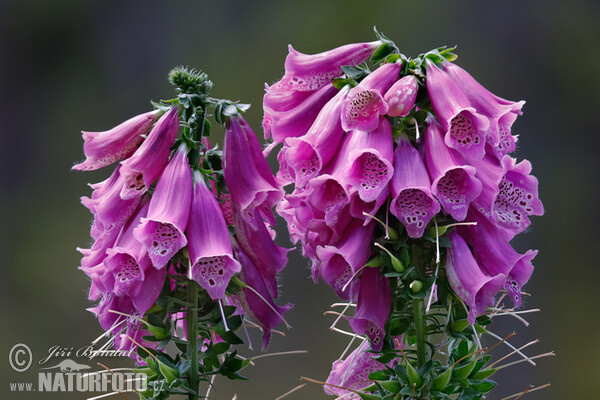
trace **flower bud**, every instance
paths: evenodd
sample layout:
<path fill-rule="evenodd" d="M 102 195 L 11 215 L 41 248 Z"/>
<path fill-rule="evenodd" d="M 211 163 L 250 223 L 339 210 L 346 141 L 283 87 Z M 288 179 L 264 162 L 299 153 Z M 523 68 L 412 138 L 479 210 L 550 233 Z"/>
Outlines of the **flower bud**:
<path fill-rule="evenodd" d="M 416 294 L 416 293 L 420 292 L 423 288 L 423 285 L 421 281 L 417 280 L 414 280 L 409 286 L 412 292 Z"/>
<path fill-rule="evenodd" d="M 411 111 L 414 106 L 418 90 L 418 84 L 414 75 L 408 75 L 397 81 L 384 95 L 384 99 L 388 106 L 388 110 L 387 115 L 404 117 Z"/>

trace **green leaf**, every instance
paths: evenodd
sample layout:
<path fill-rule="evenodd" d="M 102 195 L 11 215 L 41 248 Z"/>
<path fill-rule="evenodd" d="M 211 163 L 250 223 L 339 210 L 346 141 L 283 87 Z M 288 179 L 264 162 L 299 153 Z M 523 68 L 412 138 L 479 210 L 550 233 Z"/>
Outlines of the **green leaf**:
<path fill-rule="evenodd" d="M 403 385 L 399 382 L 395 380 L 388 380 L 390 381 L 385 381 L 379 382 L 382 387 L 386 390 L 395 394 L 399 392 L 402 389 Z"/>
<path fill-rule="evenodd" d="M 356 392 L 360 397 L 363 400 L 381 400 L 382 398 L 381 396 L 373 394 L 361 392 Z"/>
<path fill-rule="evenodd" d="M 472 376 L 473 379 L 482 380 L 494 374 L 497 370 L 497 369 L 492 368 L 490 369 L 484 369 L 477 372 Z"/>
<path fill-rule="evenodd" d="M 347 85 L 350 84 L 348 80 L 344 78 L 335 78 L 331 80 L 332 84 L 336 89 L 340 90 Z"/>
<path fill-rule="evenodd" d="M 360 80 L 369 74 L 370 72 L 364 68 L 353 66 L 347 65 L 341 66 L 341 68 L 345 75 L 356 81 Z"/>
<path fill-rule="evenodd" d="M 496 387 L 496 382 L 489 380 L 484 380 L 477 384 L 471 386 L 472 388 L 478 392 L 482 393 L 486 393 L 490 391 Z"/>
<path fill-rule="evenodd" d="M 455 367 L 453 371 L 453 376 L 458 379 L 464 378 L 468 377 L 474 368 L 477 361 L 473 361 L 461 367 L 457 368 Z"/>

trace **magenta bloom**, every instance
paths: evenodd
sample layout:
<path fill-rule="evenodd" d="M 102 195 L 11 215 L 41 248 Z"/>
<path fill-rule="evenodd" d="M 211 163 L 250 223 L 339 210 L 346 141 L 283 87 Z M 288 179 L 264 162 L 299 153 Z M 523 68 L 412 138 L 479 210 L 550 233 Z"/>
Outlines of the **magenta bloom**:
<path fill-rule="evenodd" d="M 392 201 L 390 205 L 390 210 L 406 228 L 408 235 L 412 238 L 418 238 L 422 236 L 425 228 L 429 222 L 440 210 L 440 205 L 431 192 L 431 183 L 421 156 L 411 143 L 409 137 L 403 134 L 398 139 L 398 144 L 394 153 L 394 173 L 391 183 Z"/>
<path fill-rule="evenodd" d="M 352 285 L 342 291 L 343 288 L 355 272 L 366 263 L 370 255 L 370 247 L 374 226 L 373 222 L 363 227 L 363 220 L 355 220 L 345 229 L 342 237 L 337 245 L 330 245 L 320 246 L 316 248 L 316 252 L 317 256 L 320 261 L 318 269 L 323 280 L 333 288 L 341 299 L 347 300 L 351 298 L 352 290 Z"/>
<path fill-rule="evenodd" d="M 503 228 L 497 226 L 474 208 L 470 208 L 467 218 L 470 221 L 478 222 L 476 226 L 464 226 L 458 228 L 460 235 L 472 246 L 474 256 L 482 270 L 489 276 L 506 275 L 504 287 L 514 303 L 515 307 L 519 307 L 521 302 L 521 288 L 531 277 L 534 268 L 531 262 L 538 252 L 530 249 L 523 256 L 515 251 L 505 238 L 502 232 Z"/>
<path fill-rule="evenodd" d="M 480 114 L 489 120 L 489 133 L 488 140 L 493 144 L 497 144 L 503 135 L 506 141 L 506 133 L 510 134 L 510 128 L 517 115 L 522 115 L 521 109 L 525 103 L 524 101 L 514 102 L 506 100 L 492 94 L 475 80 L 469 73 L 457 65 L 450 62 L 445 62 L 442 66 L 452 80 L 463 93 L 470 103 L 477 111 Z M 502 118 L 510 115 L 510 118 Z"/>
<path fill-rule="evenodd" d="M 383 96 L 398 79 L 401 67 L 401 63 L 388 63 L 380 67 L 367 76 L 355 87 L 351 89 L 344 103 L 341 114 L 342 127 L 345 131 L 354 130 L 358 130 L 369 132 L 377 128 L 379 121 L 379 116 L 386 114 L 388 110 L 388 106 Z"/>
<path fill-rule="evenodd" d="M 385 334 L 385 325 L 390 311 L 391 303 L 391 286 L 388 278 L 381 274 L 378 268 L 368 267 L 363 270 L 357 290 L 357 307 L 355 316 L 350 319 L 350 325 L 355 333 L 360 334 L 366 334 L 371 343 L 372 350 L 377 352 L 381 351 Z"/>
<path fill-rule="evenodd" d="M 476 316 L 485 312 L 495 296 L 503 286 L 506 279 L 506 275 L 500 274 L 490 277 L 483 272 L 475 260 L 467 244 L 464 240 L 455 230 L 447 234 L 453 246 L 447 250 L 446 265 L 446 273 L 449 283 L 453 290 L 470 308 L 468 319 L 470 324 L 474 324 Z"/>
<path fill-rule="evenodd" d="M 274 177 L 267 162 L 263 156 L 259 142 L 250 127 L 241 116 L 234 116 L 227 123 L 227 131 L 225 136 L 224 159 L 224 175 L 234 206 L 239 208 L 246 213 L 253 213 L 255 209 L 259 210 L 263 219 L 272 216 L 271 208 L 284 196 L 278 179 Z"/>
<path fill-rule="evenodd" d="M 104 181 L 90 186 L 94 189 L 91 198 L 83 197 L 81 199 L 82 204 L 91 211 L 94 216 L 94 222 L 91 232 L 92 237 L 96 239 L 105 232 L 114 229 L 120 230 L 125 223 L 132 215 L 135 211 L 139 203 L 143 193 L 139 192 L 133 197 L 124 200 L 120 195 L 124 182 L 124 178 L 122 174 L 122 167 L 118 166 L 110 177 Z"/>
<path fill-rule="evenodd" d="M 397 116 L 403 117 L 409 114 L 409 113 L 414 107 L 418 91 L 418 83 L 416 77 L 413 75 L 406 75 L 395 83 L 393 85 L 384 95 L 384 99 L 388 106 L 387 115 L 396 117 Z"/>
<path fill-rule="evenodd" d="M 515 159 L 507 156 L 502 159 L 502 165 L 505 172 L 503 177 L 498 186 L 498 192 L 493 205 L 493 218 L 500 225 L 516 233 L 520 233 L 530 225 L 529 215 L 543 215 L 544 211 L 543 206 L 538 195 L 538 181 L 534 176 L 530 175 L 532 168 L 531 164 L 528 160 L 524 160 L 517 164 Z"/>
<path fill-rule="evenodd" d="M 287 254 L 289 250 L 276 245 L 274 242 L 274 231 L 267 227 L 264 221 L 258 215 L 248 216 L 234 209 L 234 224 L 237 241 L 243 252 L 251 259 L 254 266 L 259 272 L 269 290 L 272 297 L 278 298 L 278 291 L 276 274 L 285 268 L 287 261 Z"/>
<path fill-rule="evenodd" d="M 124 184 L 120 194 L 123 199 L 128 199 L 133 198 L 146 191 L 161 174 L 167 162 L 171 152 L 170 148 L 173 144 L 177 135 L 179 124 L 179 108 L 173 107 L 161 117 L 142 144 L 131 157 L 121 162 L 121 173 L 124 178 Z"/>
<path fill-rule="evenodd" d="M 345 172 L 345 180 L 356 189 L 361 199 L 366 202 L 370 202 L 375 201 L 387 186 L 394 172 L 394 168 L 392 164 L 393 148 L 393 138 L 390 124 L 385 117 L 381 117 L 377 128 L 371 132 L 363 132 L 355 131 L 348 135 L 347 140 L 348 140 L 349 156 Z"/>
<path fill-rule="evenodd" d="M 367 377 L 373 372 L 384 369 L 385 365 L 377 361 L 376 362 L 377 354 L 372 353 L 368 342 L 365 341 L 344 359 L 335 361 L 332 365 L 332 370 L 325 383 L 359 391 L 373 384 L 373 382 Z M 324 385 L 325 393 L 343 397 L 344 400 L 360 400 L 360 396 L 347 390 L 327 385 Z M 396 360 L 392 360 L 386 366 L 392 367 Z"/>
<path fill-rule="evenodd" d="M 134 117 L 107 131 L 99 132 L 91 132 L 83 131 L 85 161 L 74 166 L 73 169 L 82 171 L 91 170 L 95 170 L 111 164 L 128 155 L 143 141 L 143 135 L 147 133 L 162 113 L 160 110 L 155 110 Z"/>
<path fill-rule="evenodd" d="M 497 224 L 507 229 L 514 235 L 524 231 L 530 224 L 529 215 L 543 215 L 544 210 L 538 194 L 538 181 L 531 173 L 531 162 L 524 160 L 517 164 L 515 159 L 505 155 L 499 162 L 493 155 L 487 155 L 483 159 L 473 164 L 477 170 L 477 175 L 483 184 L 483 191 L 475 202 L 486 215 L 491 215 L 491 219 Z"/>
<path fill-rule="evenodd" d="M 450 147 L 458 151 L 467 159 L 479 159 L 484 156 L 489 126 L 489 120 L 479 114 L 448 74 L 439 68 L 432 62 L 428 60 L 426 74 L 427 88 L 433 108 L 445 134 L 445 143 Z"/>
<path fill-rule="evenodd" d="M 147 203 L 142 206 L 134 217 L 127 223 L 112 249 L 107 250 L 108 255 L 103 262 L 107 269 L 112 272 L 114 279 L 114 286 L 111 291 L 118 297 L 127 296 L 131 298 L 136 310 L 143 313 L 150 308 L 160 293 L 164 282 L 165 272 L 155 271 L 143 245 L 136 240 L 133 233 L 135 228 L 139 225 L 140 221 L 147 213 L 149 204 Z"/>
<path fill-rule="evenodd" d="M 294 171 L 296 187 L 304 187 L 310 179 L 317 176 L 325 165 L 334 157 L 344 133 L 340 121 L 340 114 L 343 103 L 350 87 L 346 86 L 334 97 L 325 105 L 308 131 L 305 135 L 297 138 L 288 138 L 285 142 L 288 147 L 285 155 L 288 166 Z"/>
<path fill-rule="evenodd" d="M 244 283 L 252 288 L 262 296 L 262 298 L 251 290 L 246 288 L 242 289 L 239 295 L 239 300 L 247 314 L 257 323 L 261 326 L 263 333 L 263 351 L 268 346 L 271 335 L 271 330 L 277 326 L 282 320 L 282 316 L 294 306 L 289 303 L 283 306 L 279 306 L 275 304 L 260 273 L 250 258 L 240 249 L 236 249 L 236 255 L 243 266 L 241 277 Z"/>
<path fill-rule="evenodd" d="M 268 91 L 264 98 L 263 106 L 265 113 L 264 124 L 266 120 L 265 137 L 268 138 L 270 133 L 275 143 L 283 142 L 287 137 L 296 137 L 304 135 L 309 129 L 325 104 L 337 93 L 337 89 L 332 85 L 327 85 L 313 92 L 285 91 L 274 91 L 274 93 Z M 308 98 L 305 94 L 309 94 Z"/>
<path fill-rule="evenodd" d="M 427 168 L 432 182 L 431 191 L 438 200 L 445 211 L 458 221 L 462 221 L 466 216 L 469 204 L 478 197 L 482 189 L 482 185 L 475 175 L 476 171 L 474 167 L 466 165 L 459 154 L 452 149 L 447 147 L 443 140 L 441 129 L 433 117 L 429 116 L 427 120 L 427 128 L 425 134 L 425 156 Z"/>
<path fill-rule="evenodd" d="M 228 228 L 218 203 L 213 194 L 206 185 L 200 172 L 195 170 L 194 175 L 193 193 L 187 228 L 188 245 L 191 267 L 191 277 L 198 282 L 201 287 L 205 289 L 213 300 L 223 299 L 228 283 L 232 276 L 240 271 L 241 267 L 238 261 L 233 258 L 231 242 Z"/>
<path fill-rule="evenodd" d="M 159 179 L 151 199 L 147 217 L 143 219 L 141 224 L 134 230 L 134 235 L 145 247 L 154 266 L 159 269 L 164 268 L 173 255 L 188 243 L 184 233 L 188 220 L 192 194 L 192 183 L 191 170 L 187 157 L 188 150 L 185 144 L 181 144 Z"/>
<path fill-rule="evenodd" d="M 330 84 L 332 79 L 339 77 L 343 74 L 341 67 L 345 65 L 358 65 L 367 59 L 372 53 L 376 49 L 382 44 L 379 40 L 374 42 L 350 44 L 346 45 L 324 52 L 312 55 L 303 54 L 293 49 L 291 45 L 289 47 L 289 53 L 285 62 L 285 75 L 281 80 L 271 87 L 276 90 L 301 91 L 313 91 Z"/>

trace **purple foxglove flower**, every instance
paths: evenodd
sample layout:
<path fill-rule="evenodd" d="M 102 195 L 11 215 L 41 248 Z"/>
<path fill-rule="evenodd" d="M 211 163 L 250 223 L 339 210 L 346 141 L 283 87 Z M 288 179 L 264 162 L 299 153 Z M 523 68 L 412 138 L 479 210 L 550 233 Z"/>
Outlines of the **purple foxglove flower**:
<path fill-rule="evenodd" d="M 283 306 L 275 304 L 259 271 L 248 256 L 240 249 L 236 249 L 236 256 L 240 261 L 243 266 L 241 277 L 244 283 L 252 288 L 262 296 L 262 299 L 250 289 L 243 288 L 238 296 L 239 300 L 247 314 L 257 323 L 261 326 L 263 333 L 263 351 L 268 346 L 271 335 L 271 330 L 277 326 L 282 320 L 282 316 L 294 306 L 289 303 Z"/>
<path fill-rule="evenodd" d="M 91 267 L 81 267 L 80 269 L 89 277 L 91 281 L 88 299 L 91 301 L 97 301 L 106 293 L 110 291 L 114 286 L 114 278 L 111 272 L 102 263 Z"/>
<path fill-rule="evenodd" d="M 517 113 L 507 113 L 499 118 L 498 123 L 499 136 L 498 143 L 494 144 L 489 142 L 486 146 L 488 147 L 487 152 L 495 155 L 499 159 L 506 155 L 515 151 L 516 149 L 516 144 L 518 136 L 511 134 L 511 127 L 517 117 Z"/>
<path fill-rule="evenodd" d="M 143 141 L 143 135 L 147 133 L 162 113 L 159 109 L 136 116 L 107 131 L 99 132 L 91 132 L 83 131 L 85 161 L 74 166 L 73 169 L 82 171 L 91 170 L 95 170 L 111 164 L 128 155 Z"/>
<path fill-rule="evenodd" d="M 515 307 L 519 307 L 521 302 L 521 288 L 530 278 L 534 268 L 531 262 L 538 252 L 530 249 L 523 255 L 517 253 L 505 238 L 502 232 L 503 228 L 497 226 L 477 210 L 471 207 L 467 216 L 469 222 L 477 222 L 477 226 L 462 226 L 458 228 L 458 232 L 473 247 L 473 254 L 478 264 L 485 273 L 490 276 L 503 275 L 507 276 L 504 287 L 514 303 Z"/>
<path fill-rule="evenodd" d="M 358 284 L 357 292 L 357 309 L 354 317 L 350 318 L 350 325 L 355 333 L 360 334 L 364 334 L 370 339 L 372 350 L 377 352 L 381 351 L 385 334 L 385 325 L 390 311 L 391 297 L 391 287 L 388 278 L 381 274 L 378 268 L 368 267 L 363 270 Z"/>
<path fill-rule="evenodd" d="M 173 255 L 187 244 L 187 240 L 184 234 L 188 219 L 192 194 L 192 183 L 191 170 L 187 157 L 188 150 L 185 144 L 181 144 L 173 157 L 169 162 L 162 175 L 159 179 L 151 199 L 147 216 L 135 230 L 134 235 L 145 247 L 154 267 L 160 269 L 164 268 Z"/>
<path fill-rule="evenodd" d="M 363 225 L 363 221 L 357 219 L 350 223 L 345 230 L 338 244 L 334 246 L 330 245 L 321 246 L 317 247 L 316 252 L 317 256 L 320 261 L 318 268 L 322 279 L 334 289 L 340 298 L 348 301 L 352 296 L 352 289 L 350 285 L 345 291 L 341 291 L 355 272 L 366 263 L 370 255 L 370 245 L 372 238 L 374 223 L 372 222 L 365 226 Z"/>
<path fill-rule="evenodd" d="M 160 175 L 166 165 L 171 152 L 170 148 L 173 144 L 177 135 L 179 124 L 179 111 L 178 107 L 172 107 L 169 111 L 162 116 L 150 132 L 142 144 L 131 157 L 121 162 L 121 173 L 125 180 L 121 193 L 121 198 L 126 199 L 134 198 L 147 190 Z"/>
<path fill-rule="evenodd" d="M 309 55 L 301 53 L 289 46 L 289 52 L 285 62 L 285 69 L 286 73 L 282 79 L 271 87 L 273 90 L 300 91 L 313 91 L 330 84 L 332 79 L 339 77 L 343 74 L 341 67 L 345 65 L 357 65 L 365 61 L 381 44 L 380 40 L 375 42 L 350 44 L 317 54 Z"/>
<path fill-rule="evenodd" d="M 104 181 L 97 184 L 91 185 L 94 190 L 91 198 L 83 197 L 81 199 L 82 204 L 90 210 L 94 215 L 95 220 L 92 229 L 92 237 L 97 239 L 106 232 L 115 229 L 119 231 L 128 219 L 132 216 L 139 204 L 143 193 L 139 193 L 136 197 L 125 199 L 121 198 L 120 193 L 124 183 L 124 179 L 121 173 L 122 169 L 119 165 L 110 177 Z"/>
<path fill-rule="evenodd" d="M 342 105 L 349 88 L 347 85 L 334 97 L 325 105 L 308 131 L 305 135 L 297 138 L 288 138 L 285 142 L 289 147 L 285 154 L 286 160 L 289 167 L 294 170 L 296 187 L 304 187 L 310 179 L 317 176 L 321 170 L 335 155 L 344 133 L 340 121 L 340 113 Z"/>
<path fill-rule="evenodd" d="M 392 164 L 393 148 L 393 140 L 391 126 L 385 117 L 381 117 L 377 128 L 370 132 L 366 132 L 354 131 L 349 133 L 346 139 L 348 141 L 349 155 L 348 162 L 344 174 L 345 180 L 357 190 L 360 197 L 364 202 L 370 202 L 375 201 L 386 187 L 393 174 L 394 168 Z"/>
<path fill-rule="evenodd" d="M 397 360 L 392 360 L 387 364 L 383 364 L 377 361 L 377 354 L 372 353 L 368 342 L 365 341 L 344 359 L 337 360 L 332 365 L 332 370 L 326 381 L 328 384 L 342 387 L 356 391 L 360 391 L 374 383 L 368 378 L 371 373 L 385 368 L 385 366 L 392 367 Z M 360 400 L 360 396 L 350 391 L 333 386 L 325 385 L 324 387 L 325 393 L 341 397 L 345 400 Z"/>
<path fill-rule="evenodd" d="M 165 271 L 159 272 L 154 269 L 144 247 L 135 237 L 133 232 L 139 224 L 141 219 L 147 214 L 149 204 L 145 203 L 139 209 L 135 216 L 127 223 L 112 249 L 107 250 L 107 257 L 102 262 L 113 275 L 114 279 L 114 285 L 111 291 L 117 296 L 121 297 L 126 296 L 130 297 L 136 310 L 143 313 L 151 307 L 161 291 L 166 275 Z"/>
<path fill-rule="evenodd" d="M 531 162 L 524 160 L 517 164 L 515 159 L 505 155 L 499 162 L 493 155 L 487 155 L 482 160 L 473 164 L 477 170 L 477 175 L 483 184 L 483 191 L 475 202 L 481 211 L 489 217 L 497 224 L 509 230 L 513 236 L 525 230 L 530 224 L 529 215 L 543 215 L 544 210 L 538 195 L 538 181 L 531 173 Z"/>
<path fill-rule="evenodd" d="M 252 261 L 254 267 L 258 270 L 268 289 L 272 297 L 277 298 L 278 292 L 276 274 L 282 270 L 287 265 L 287 254 L 289 250 L 275 245 L 273 238 L 269 229 L 259 215 L 250 216 L 234 209 L 234 223 L 236 238 L 241 249 Z"/>
<path fill-rule="evenodd" d="M 473 256 L 467 244 L 464 240 L 455 230 L 447 234 L 453 246 L 447 250 L 446 265 L 446 273 L 449 283 L 453 290 L 470 308 L 468 319 L 469 323 L 473 326 L 476 316 L 484 313 L 490 303 L 502 287 L 506 279 L 505 275 L 501 274 L 491 277 L 483 273 Z"/>
<path fill-rule="evenodd" d="M 445 143 L 450 147 L 458 151 L 467 159 L 480 159 L 485 153 L 486 136 L 489 129 L 489 120 L 479 114 L 448 74 L 438 67 L 432 62 L 428 60 L 426 74 L 426 85 L 433 108 L 445 134 Z"/>
<path fill-rule="evenodd" d="M 263 218 L 268 218 L 274 224 L 271 209 L 284 195 L 279 180 L 274 177 L 267 162 L 263 156 L 259 142 L 250 127 L 241 116 L 234 116 L 227 123 L 227 131 L 225 136 L 224 157 L 224 177 L 230 192 L 233 205 L 247 213 L 253 213 L 256 208 L 261 212 Z"/>
<path fill-rule="evenodd" d="M 489 136 L 493 144 L 499 143 L 500 135 L 500 119 L 509 114 L 516 118 L 517 115 L 522 115 L 521 109 L 525 103 L 524 101 L 514 102 L 506 100 L 492 94 L 480 84 L 466 71 L 457 65 L 450 62 L 445 62 L 442 66 L 456 85 L 463 93 L 470 103 L 478 112 L 489 120 Z M 510 127 L 512 121 L 508 127 L 508 132 L 510 132 Z"/>
<path fill-rule="evenodd" d="M 188 247 L 190 258 L 192 278 L 198 282 L 201 287 L 205 289 L 213 300 L 221 299 L 225 296 L 225 291 L 231 277 L 240 271 L 241 267 L 238 261 L 233 258 L 231 243 L 228 228 L 218 203 L 213 194 L 206 185 L 200 172 L 195 170 L 194 175 L 193 194 L 187 227 Z"/>
<path fill-rule="evenodd" d="M 97 238 L 89 249 L 76 248 L 83 256 L 81 263 L 81 268 L 90 268 L 102 263 L 102 262 L 106 256 L 106 251 L 114 246 L 114 244 L 120 232 L 120 229 L 112 229 L 102 234 Z"/>
<path fill-rule="evenodd" d="M 392 85 L 392 87 L 384 94 L 384 99 L 388 106 L 387 115 L 397 117 L 397 116 L 402 117 L 407 116 L 414 107 L 418 91 L 418 83 L 416 77 L 413 75 L 407 75 L 402 78 Z"/>
<path fill-rule="evenodd" d="M 267 123 L 267 127 L 275 143 L 283 142 L 287 137 L 296 137 L 304 135 L 311 127 L 324 105 L 337 93 L 337 89 L 332 85 L 327 85 L 314 92 L 302 92 L 292 91 L 280 92 L 283 96 L 279 96 L 275 99 L 271 96 L 265 95 L 263 106 Z M 295 99 L 288 100 L 289 94 L 295 97 L 309 93 L 310 95 L 299 103 L 295 105 Z"/>
<path fill-rule="evenodd" d="M 466 216 L 469 204 L 481 194 L 482 184 L 475 176 L 476 172 L 474 167 L 465 164 L 460 155 L 454 150 L 445 145 L 440 127 L 431 115 L 427 119 L 427 126 L 425 134 L 425 154 L 426 164 L 432 183 L 431 192 L 439 201 L 443 209 L 457 221 L 462 221 Z"/>
<path fill-rule="evenodd" d="M 543 206 L 538 195 L 538 181 L 534 176 L 530 175 L 532 168 L 531 164 L 527 159 L 516 164 L 516 159 L 506 156 L 502 160 L 502 165 L 505 172 L 498 186 L 498 193 L 494 202 L 492 215 L 494 220 L 500 225 L 516 233 L 520 233 L 530 225 L 529 215 L 543 215 L 544 211 Z"/>
<path fill-rule="evenodd" d="M 286 152 L 290 148 L 284 145 L 280 150 L 277 156 L 278 164 L 279 162 L 279 169 L 276 175 L 279 180 L 281 181 L 283 186 L 285 186 L 295 182 L 295 174 L 293 169 L 289 167 L 286 158 Z"/>
<path fill-rule="evenodd" d="M 369 132 L 376 129 L 380 120 L 379 116 L 387 113 L 388 106 L 383 96 L 398 79 L 401 67 L 401 63 L 389 63 L 383 65 L 366 77 L 355 87 L 351 89 L 344 103 L 341 113 L 342 126 L 345 131 L 354 130 L 360 130 L 365 132 Z"/>
<path fill-rule="evenodd" d="M 344 184 L 338 176 L 324 174 L 310 180 L 311 190 L 307 197 L 307 201 L 314 213 L 319 214 L 328 226 L 332 227 L 338 223 L 341 214 L 350 201 L 350 196 Z"/>
<path fill-rule="evenodd" d="M 391 197 L 390 210 L 406 228 L 408 235 L 412 238 L 418 238 L 422 236 L 425 228 L 429 222 L 440 210 L 440 204 L 433 196 L 431 192 L 431 183 L 423 160 L 417 149 L 412 145 L 407 135 L 403 134 L 398 139 L 398 143 L 394 155 L 394 174 L 391 181 Z"/>

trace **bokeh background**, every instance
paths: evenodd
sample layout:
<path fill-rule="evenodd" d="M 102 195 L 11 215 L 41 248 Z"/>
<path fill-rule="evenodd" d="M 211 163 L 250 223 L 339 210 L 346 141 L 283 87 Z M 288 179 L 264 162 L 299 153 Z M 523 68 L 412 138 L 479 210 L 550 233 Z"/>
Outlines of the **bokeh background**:
<path fill-rule="evenodd" d="M 204 69 L 215 83 L 214 95 L 253 103 L 246 117 L 260 135 L 262 82 L 274 82 L 282 75 L 288 42 L 302 52 L 313 53 L 351 42 L 374 40 L 374 24 L 410 56 L 443 45 L 458 45 L 459 64 L 492 91 L 511 100 L 526 99 L 525 113 L 513 127 L 520 136 L 518 158 L 532 160 L 547 214 L 535 220 L 531 229 L 515 241 L 517 249 L 539 248 L 535 274 L 526 288 L 532 294 L 525 306 L 542 308 L 542 312 L 529 317 L 529 329 L 510 319 L 497 320 L 495 328 L 501 335 L 516 329 L 515 345 L 540 337 L 541 341 L 530 353 L 555 350 L 558 357 L 541 360 L 535 368 L 525 364 L 497 376 L 502 386 L 487 397 L 496 400 L 525 389 L 530 384 L 553 383 L 550 389 L 528 395 L 530 399 L 591 399 L 600 374 L 598 298 L 599 153 L 598 124 L 600 109 L 600 3 L 594 0 L 498 1 L 352 1 L 174 1 L 0 0 L 0 124 L 1 140 L 0 239 L 0 367 L 2 399 L 84 399 L 86 394 L 10 394 L 7 382 L 37 381 L 37 367 L 20 375 L 10 369 L 6 358 L 13 344 L 23 342 L 31 347 L 37 362 L 51 346 L 83 347 L 101 332 L 95 319 L 86 309 L 87 278 L 77 269 L 79 257 L 74 248 L 88 244 L 90 216 L 78 198 L 91 192 L 86 183 L 102 180 L 109 171 L 83 174 L 69 171 L 73 163 L 83 158 L 80 130 L 103 130 L 150 108 L 149 100 L 174 96 L 165 76 L 173 66 L 182 64 Z M 288 315 L 293 327 L 285 338 L 275 335 L 271 351 L 306 349 L 310 353 L 262 359 L 244 371 L 250 382 L 217 381 L 213 396 L 217 399 L 273 399 L 298 385 L 300 375 L 325 380 L 332 362 L 346 346 L 346 339 L 327 330 L 332 318 L 322 314 L 335 299 L 329 287 L 311 284 L 307 264 L 295 251 L 282 278 L 283 300 L 297 303 Z M 310 384 L 288 399 L 327 399 L 318 385 Z"/>

